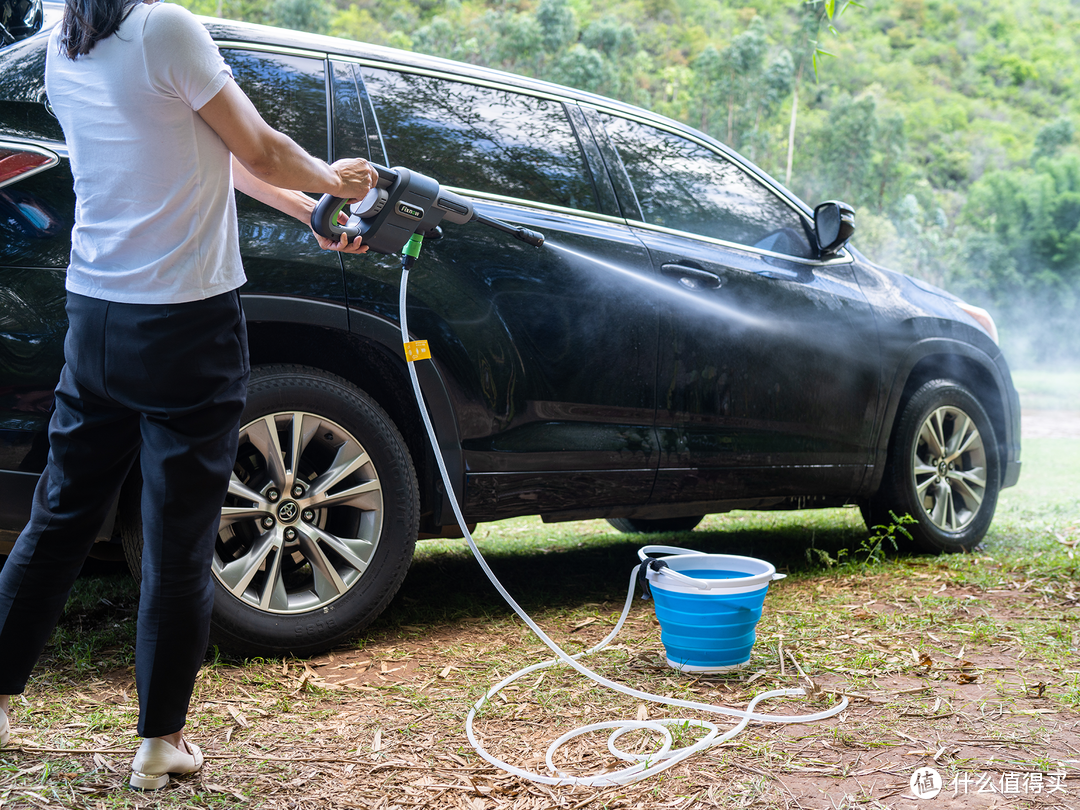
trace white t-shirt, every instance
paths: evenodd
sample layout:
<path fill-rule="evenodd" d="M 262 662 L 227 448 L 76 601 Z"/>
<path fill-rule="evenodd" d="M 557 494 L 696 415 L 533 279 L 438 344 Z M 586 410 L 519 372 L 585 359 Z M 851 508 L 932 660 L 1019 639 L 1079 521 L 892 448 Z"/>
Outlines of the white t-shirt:
<path fill-rule="evenodd" d="M 66 135 L 77 201 L 66 289 L 82 295 L 116 302 L 158 304 L 198 300 L 233 290 L 245 282 L 239 251 L 230 154 L 222 140 L 196 113 L 231 80 L 231 72 L 204 27 L 183 7 L 161 3 L 136 5 L 115 34 L 97 43 L 89 53 L 70 60 L 59 46 L 59 24 L 52 34 L 46 66 L 46 93 Z"/>

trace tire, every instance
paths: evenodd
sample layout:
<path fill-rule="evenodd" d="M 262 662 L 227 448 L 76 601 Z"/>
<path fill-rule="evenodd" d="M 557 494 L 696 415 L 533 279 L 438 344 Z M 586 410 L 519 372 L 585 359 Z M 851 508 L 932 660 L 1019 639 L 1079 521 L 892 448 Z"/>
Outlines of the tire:
<path fill-rule="evenodd" d="M 653 534 L 669 532 L 690 532 L 703 520 L 704 516 L 691 516 L 653 519 L 629 518 L 607 519 L 608 523 L 620 532 L 635 534 Z"/>
<path fill-rule="evenodd" d="M 385 609 L 401 585 L 412 559 L 419 526 L 419 493 L 415 470 L 406 444 L 388 415 L 367 394 L 342 378 L 314 368 L 286 365 L 254 367 L 249 383 L 247 405 L 242 416 L 237 461 L 224 508 L 213 563 L 215 594 L 210 640 L 233 654 L 265 656 L 310 656 L 353 638 Z M 140 567 L 127 546 L 132 545 L 130 529 L 123 534 L 133 573 Z"/>
<path fill-rule="evenodd" d="M 938 378 L 922 385 L 904 405 L 891 440 L 883 481 L 878 493 L 861 508 L 868 528 L 893 523 L 890 511 L 899 516 L 910 514 L 917 522 L 906 527 L 917 550 L 933 553 L 969 551 L 982 541 L 992 521 L 1000 488 L 1000 469 L 992 423 L 976 397 L 962 384 Z"/>

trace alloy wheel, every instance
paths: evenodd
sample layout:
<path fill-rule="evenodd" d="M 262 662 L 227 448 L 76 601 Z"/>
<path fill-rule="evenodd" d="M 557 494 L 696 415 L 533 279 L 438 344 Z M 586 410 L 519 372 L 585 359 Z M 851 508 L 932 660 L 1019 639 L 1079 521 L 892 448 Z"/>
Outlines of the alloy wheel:
<path fill-rule="evenodd" d="M 341 597 L 363 577 L 379 544 L 384 513 L 382 486 L 371 459 L 359 441 L 340 425 L 322 416 L 300 411 L 285 411 L 263 416 L 241 427 L 238 458 L 222 514 L 213 567 L 214 576 L 230 594 L 260 611 L 289 615 L 326 607 Z"/>
<path fill-rule="evenodd" d="M 912 469 L 917 498 L 928 518 L 940 529 L 951 532 L 961 531 L 974 519 L 984 498 L 987 480 L 987 461 L 984 441 L 973 419 L 958 407 L 944 406 L 931 411 L 921 426 L 915 448 Z"/>

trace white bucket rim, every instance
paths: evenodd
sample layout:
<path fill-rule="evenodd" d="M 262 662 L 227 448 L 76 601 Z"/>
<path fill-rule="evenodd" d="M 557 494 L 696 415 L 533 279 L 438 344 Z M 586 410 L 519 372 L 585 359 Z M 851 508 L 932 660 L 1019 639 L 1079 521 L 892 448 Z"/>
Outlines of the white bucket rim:
<path fill-rule="evenodd" d="M 773 580 L 785 578 L 786 574 L 779 574 L 771 563 L 755 558 L 739 555 L 713 554 L 666 546 L 646 546 L 639 550 L 639 556 L 643 562 L 653 554 L 663 553 L 669 556 L 653 557 L 662 560 L 669 567 L 657 569 L 646 568 L 646 576 L 652 587 L 671 592 L 701 594 L 706 591 L 731 595 L 758 591 L 767 587 Z M 716 579 L 685 576 L 682 570 L 717 569 L 734 571 L 747 574 L 740 577 Z"/>

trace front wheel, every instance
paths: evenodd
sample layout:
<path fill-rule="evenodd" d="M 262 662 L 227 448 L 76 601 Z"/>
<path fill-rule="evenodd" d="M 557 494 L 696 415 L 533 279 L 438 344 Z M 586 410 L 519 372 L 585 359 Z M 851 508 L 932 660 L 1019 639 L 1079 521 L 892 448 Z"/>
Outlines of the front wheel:
<path fill-rule="evenodd" d="M 878 493 L 862 508 L 867 527 L 892 523 L 891 512 L 899 516 L 909 513 L 918 523 L 906 526 L 918 548 L 932 553 L 966 551 L 975 547 L 985 536 L 993 517 L 1000 488 L 1000 473 L 994 431 L 986 411 L 971 392 L 961 384 L 941 379 L 926 382 L 908 400 L 897 423 L 890 446 L 884 478 Z"/>

